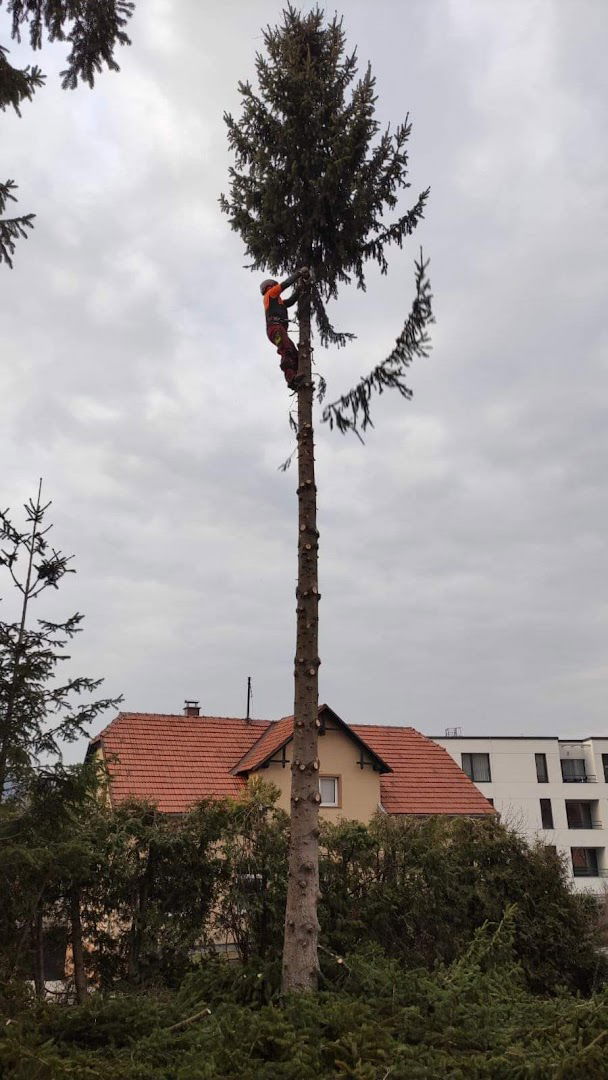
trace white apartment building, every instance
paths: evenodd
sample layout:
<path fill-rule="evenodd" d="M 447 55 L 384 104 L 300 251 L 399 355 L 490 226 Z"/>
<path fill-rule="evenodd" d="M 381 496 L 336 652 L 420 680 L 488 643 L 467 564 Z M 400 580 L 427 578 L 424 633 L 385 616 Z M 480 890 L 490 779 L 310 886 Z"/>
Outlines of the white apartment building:
<path fill-rule="evenodd" d="M 434 741 L 444 747 L 485 796 L 491 801 L 505 823 L 531 839 L 541 837 L 565 856 L 576 889 L 596 893 L 608 892 L 608 738 L 591 737 L 578 740 L 536 737 L 465 737 L 456 729 L 448 729 L 443 737 L 433 737 Z"/>

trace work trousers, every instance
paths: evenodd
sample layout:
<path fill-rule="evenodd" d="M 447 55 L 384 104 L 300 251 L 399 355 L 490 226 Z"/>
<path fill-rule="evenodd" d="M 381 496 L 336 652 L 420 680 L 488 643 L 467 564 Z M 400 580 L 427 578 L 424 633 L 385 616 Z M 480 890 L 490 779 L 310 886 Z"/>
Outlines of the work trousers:
<path fill-rule="evenodd" d="M 297 373 L 299 360 L 297 347 L 290 338 L 285 324 L 276 322 L 267 324 L 267 335 L 270 341 L 276 346 L 280 358 L 280 366 L 284 374 L 286 382 L 290 383 Z"/>

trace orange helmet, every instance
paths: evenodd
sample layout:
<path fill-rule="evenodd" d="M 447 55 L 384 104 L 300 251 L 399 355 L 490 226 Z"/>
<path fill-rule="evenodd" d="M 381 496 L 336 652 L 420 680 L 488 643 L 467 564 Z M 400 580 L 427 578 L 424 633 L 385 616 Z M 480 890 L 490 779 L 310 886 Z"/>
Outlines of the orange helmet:
<path fill-rule="evenodd" d="M 263 296 L 269 288 L 279 283 L 274 279 L 265 279 L 260 286 L 260 291 Z"/>

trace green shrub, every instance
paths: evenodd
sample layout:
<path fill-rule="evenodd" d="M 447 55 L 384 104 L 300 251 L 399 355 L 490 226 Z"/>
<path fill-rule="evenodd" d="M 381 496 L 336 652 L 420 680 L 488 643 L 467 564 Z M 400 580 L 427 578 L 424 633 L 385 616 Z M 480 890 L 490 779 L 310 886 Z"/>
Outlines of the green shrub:
<path fill-rule="evenodd" d="M 451 1080 L 600 1080 L 606 1075 L 605 1058 L 608 1035 L 608 991 L 602 991 L 586 1000 L 564 992 L 549 998 L 533 994 L 515 957 L 516 913 L 510 910 L 500 925 L 479 928 L 465 952 L 451 964 L 408 970 L 399 961 L 385 956 L 377 945 L 344 957 L 342 964 L 327 954 L 322 992 L 281 999 L 273 990 L 273 969 L 257 971 L 216 960 L 187 977 L 179 991 L 160 996 L 144 993 L 107 999 L 100 996 L 75 1009 L 46 1004 L 28 1010 L 0 1034 L 0 1075 L 16 1080 L 273 1080 L 433 1080 L 445 1077 Z"/>
<path fill-rule="evenodd" d="M 9 985 L 32 976 L 32 959 L 48 939 L 51 926 L 59 936 L 73 936 L 74 901 L 79 912 L 89 985 L 105 991 L 177 989 L 190 971 L 203 981 L 211 969 L 208 956 L 223 943 L 236 950 L 245 971 L 278 971 L 283 933 L 289 820 L 275 805 L 277 792 L 268 785 L 256 782 L 240 801 L 204 801 L 190 813 L 176 819 L 160 815 L 150 806 L 130 802 L 113 811 L 93 798 L 86 775 L 79 790 L 73 783 L 69 804 L 60 802 L 65 782 L 45 787 L 38 799 L 3 809 L 0 818 L 0 890 L 7 901 L 0 907 L 0 978 Z M 512 906 L 513 950 L 529 988 L 542 993 L 557 993 L 561 987 L 587 994 L 604 982 L 607 961 L 598 950 L 597 904 L 593 898 L 573 892 L 560 860 L 544 845 L 529 846 L 523 838 L 494 821 L 468 818 L 396 819 L 381 815 L 368 826 L 353 821 L 321 826 L 320 907 L 322 957 L 358 953 L 371 944 L 406 969 L 450 964 L 465 953 L 477 929 L 487 922 L 497 925 Z M 246 975 L 237 1004 L 271 1001 L 277 981 L 250 984 Z"/>

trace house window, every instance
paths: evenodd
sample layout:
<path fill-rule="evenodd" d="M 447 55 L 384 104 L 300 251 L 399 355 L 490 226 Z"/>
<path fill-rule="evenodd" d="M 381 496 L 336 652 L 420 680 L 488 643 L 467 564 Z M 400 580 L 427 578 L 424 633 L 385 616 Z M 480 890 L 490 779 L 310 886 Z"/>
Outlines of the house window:
<path fill-rule="evenodd" d="M 602 754 L 602 760 L 604 777 L 604 781 L 608 784 L 608 754 Z"/>
<path fill-rule="evenodd" d="M 339 806 L 339 778 L 335 776 L 321 776 L 319 779 L 319 789 L 321 797 L 321 806 L 331 807 L 335 807 Z"/>
<path fill-rule="evenodd" d="M 536 753 L 535 757 L 537 781 L 540 783 L 548 783 L 548 778 L 547 759 L 545 753 Z"/>
<path fill-rule="evenodd" d="M 540 805 L 542 825 L 543 829 L 553 829 L 554 827 L 552 808 L 550 799 L 540 799 Z"/>
<path fill-rule="evenodd" d="M 574 877 L 597 877 L 599 874 L 597 854 L 597 849 L 593 848 L 573 848 L 571 850 L 573 873 Z"/>
<path fill-rule="evenodd" d="M 565 802 L 568 828 L 572 829 L 579 828 L 593 828 L 593 822 L 590 802 L 567 800 Z"/>
<path fill-rule="evenodd" d="M 561 759 L 561 765 L 562 777 L 564 782 L 586 782 L 587 778 L 586 773 L 586 767 L 584 758 L 577 759 L 572 757 L 571 759 Z"/>
<path fill-rule="evenodd" d="M 462 753 L 462 768 L 466 775 L 474 782 L 491 782 L 491 775 L 489 754 L 485 753 Z"/>

